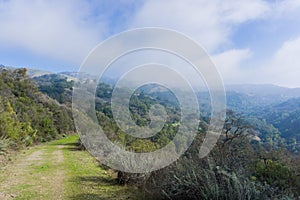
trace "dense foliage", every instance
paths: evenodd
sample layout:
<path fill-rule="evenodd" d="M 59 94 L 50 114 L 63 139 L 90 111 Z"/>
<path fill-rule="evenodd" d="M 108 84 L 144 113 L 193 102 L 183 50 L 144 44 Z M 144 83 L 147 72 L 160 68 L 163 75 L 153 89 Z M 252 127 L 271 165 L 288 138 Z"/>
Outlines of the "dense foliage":
<path fill-rule="evenodd" d="M 120 145 L 130 150 L 138 152 L 146 152 L 153 151 L 162 147 L 169 143 L 169 142 L 175 135 L 177 131 L 178 127 L 178 121 L 180 117 L 180 109 L 175 105 L 171 105 L 167 102 L 162 101 L 154 98 L 150 95 L 144 92 L 142 87 L 138 90 L 132 95 L 129 106 L 129 109 L 131 113 L 131 117 L 135 122 L 139 126 L 148 126 L 150 121 L 149 115 L 149 111 L 151 106 L 157 103 L 161 104 L 165 106 L 168 117 L 166 122 L 164 126 L 161 131 L 154 136 L 146 139 L 141 139 L 133 137 L 127 134 L 119 128 L 114 119 L 112 115 L 110 104 L 110 99 L 112 94 L 112 90 L 111 86 L 104 83 L 100 83 L 97 88 L 96 95 L 98 97 L 96 100 L 96 107 L 98 120 L 104 131 L 111 140 Z"/>
<path fill-rule="evenodd" d="M 270 106 L 260 111 L 256 110 L 255 114 L 259 119 L 264 120 L 268 123 L 273 125 L 276 129 L 277 128 L 283 138 L 285 138 L 289 149 L 295 152 L 299 151 L 300 149 L 300 98 L 294 98 L 278 104 L 271 106 Z"/>
<path fill-rule="evenodd" d="M 279 130 L 265 120 L 241 114 L 236 114 L 232 111 L 228 111 L 224 129 L 219 141 L 209 156 L 203 159 L 199 158 L 198 154 L 203 138 L 206 133 L 208 115 L 201 115 L 198 135 L 190 148 L 178 161 L 163 169 L 147 174 L 132 174 L 119 172 L 118 179 L 120 183 L 136 184 L 152 199 L 263 199 L 284 198 L 291 199 L 296 198 L 300 195 L 298 190 L 300 182 L 299 171 L 299 157 L 286 150 L 284 139 L 280 135 Z M 96 105 L 98 120 L 108 137 L 118 144 L 123 145 L 129 150 L 137 152 L 148 152 L 165 146 L 174 136 L 177 132 L 180 118 L 180 110 L 176 101 L 172 100 L 172 94 L 165 90 L 152 90 L 156 86 L 140 88 L 135 92 L 131 99 L 130 106 L 131 116 L 139 126 L 149 125 L 149 109 L 152 104 L 159 103 L 166 108 L 168 115 L 168 121 L 162 130 L 154 137 L 142 140 L 127 135 L 118 127 L 113 118 L 110 108 L 110 98 L 113 90 L 109 85 L 102 83 L 98 85 Z M 207 104 L 203 102 L 201 110 L 206 111 Z"/>
<path fill-rule="evenodd" d="M 230 91 L 227 96 L 229 110 L 221 137 L 207 158 L 199 158 L 199 150 L 207 131 L 207 125 L 210 115 L 209 97 L 208 93 L 198 93 L 201 113 L 198 133 L 190 148 L 173 164 L 163 169 L 148 174 L 130 174 L 118 171 L 118 182 L 124 184 L 134 184 L 144 191 L 145 196 L 156 199 L 299 199 L 300 177 L 300 156 L 296 154 L 299 149 L 299 114 L 300 100 L 296 98 L 288 100 L 284 98 L 278 102 L 272 97 L 268 105 L 269 100 L 259 98 L 260 96 L 251 96 Z M 0 153 L 11 147 L 16 148 L 54 139 L 61 135 L 74 130 L 70 109 L 71 97 L 73 82 L 60 75 L 47 75 L 35 78 L 36 84 L 26 76 L 26 69 L 18 69 L 14 71 L 2 70 L 0 76 Z M 104 83 L 99 83 L 96 92 L 95 106 L 99 123 L 110 140 L 126 150 L 136 152 L 150 152 L 162 148 L 172 140 L 177 133 L 180 126 L 181 110 L 178 102 L 173 94 L 168 89 L 155 85 L 142 87 L 135 91 L 130 100 L 129 106 L 130 116 L 138 126 L 143 127 L 150 125 L 150 111 L 152 106 L 159 104 L 165 108 L 167 118 L 162 129 L 154 136 L 144 139 L 137 138 L 129 135 L 117 125 L 112 113 L 111 106 L 112 86 Z M 125 87 L 121 92 L 127 92 Z"/>
<path fill-rule="evenodd" d="M 245 116 L 245 120 L 249 122 L 258 133 L 263 142 L 267 143 L 272 146 L 284 146 L 293 152 L 297 153 L 300 149 L 300 98 L 298 97 L 299 89 L 287 89 L 279 88 L 281 93 L 276 93 L 269 95 L 251 95 L 235 92 L 227 92 L 227 99 L 228 107 L 236 112 L 241 113 Z"/>
<path fill-rule="evenodd" d="M 46 94 L 50 97 L 56 100 L 60 103 L 65 103 L 63 104 L 69 103 L 71 102 L 72 94 L 72 89 L 74 84 L 73 80 L 68 81 L 67 77 L 62 76 L 64 75 L 54 74 L 47 74 L 42 76 L 34 77 L 34 79 L 37 83 L 40 91 Z"/>
<path fill-rule="evenodd" d="M 48 141 L 56 138 L 63 134 L 74 130 L 70 109 L 64 105 L 61 105 L 52 99 L 40 92 L 34 82 L 26 76 L 26 69 L 7 70 L 2 69 L 0 73 L 0 151 L 3 152 L 9 147 L 18 148 L 22 146 L 28 146 L 40 142 Z"/>
<path fill-rule="evenodd" d="M 126 180 L 130 183 L 138 184 L 151 199 L 237 199 L 272 199 L 276 198 L 281 199 L 297 199 L 300 195 L 299 191 L 300 183 L 299 172 L 300 168 L 299 164 L 300 158 L 283 149 L 268 151 L 263 145 L 252 139 L 253 135 L 253 129 L 243 122 L 242 118 L 229 111 L 223 132 L 218 142 L 215 147 L 206 158 L 199 158 L 199 150 L 203 139 L 203 135 L 199 134 L 190 148 L 181 158 L 171 165 L 163 169 L 148 174 L 140 175 L 123 173 L 122 181 Z"/>

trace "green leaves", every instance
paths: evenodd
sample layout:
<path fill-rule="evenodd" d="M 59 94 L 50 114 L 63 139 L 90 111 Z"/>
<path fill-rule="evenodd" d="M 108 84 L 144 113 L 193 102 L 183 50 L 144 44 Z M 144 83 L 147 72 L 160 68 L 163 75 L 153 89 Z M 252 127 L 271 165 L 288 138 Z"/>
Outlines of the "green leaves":
<path fill-rule="evenodd" d="M 55 101 L 43 94 L 39 92 L 35 84 L 31 80 L 26 77 L 26 69 L 18 69 L 14 71 L 0 71 L 0 128 L 1 148 L 6 149 L 13 145 L 16 148 L 23 146 L 29 146 L 38 142 L 48 141 L 57 138 L 59 134 L 63 134 L 74 129 L 70 109 L 65 106 L 60 105 Z"/>
<path fill-rule="evenodd" d="M 284 188 L 287 187 L 291 177 L 291 173 L 288 168 L 283 165 L 277 161 L 273 161 L 269 159 L 257 163 L 255 170 L 255 176 L 262 182 L 267 182 L 268 184 L 276 186 L 280 188 Z"/>

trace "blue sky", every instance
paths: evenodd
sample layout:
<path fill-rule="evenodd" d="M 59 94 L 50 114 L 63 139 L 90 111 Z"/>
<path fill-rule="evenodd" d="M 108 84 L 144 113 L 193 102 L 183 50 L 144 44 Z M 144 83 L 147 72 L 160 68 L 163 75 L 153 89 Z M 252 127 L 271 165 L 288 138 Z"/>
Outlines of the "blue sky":
<path fill-rule="evenodd" d="M 205 48 L 217 67 L 226 83 L 269 83 L 291 87 L 300 87 L 300 0 L 278 0 L 274 1 L 258 0 L 214 0 L 210 1 L 204 0 L 144 0 L 140 1 L 128 0 L 90 0 L 86 1 L 80 0 L 51 1 L 35 0 L 28 1 L 22 0 L 0 0 L 0 64 L 11 66 L 37 68 L 56 72 L 61 71 L 76 71 L 84 59 L 95 46 L 105 39 L 115 34 L 132 28 L 149 27 L 160 27 L 173 29 L 189 36 Z"/>

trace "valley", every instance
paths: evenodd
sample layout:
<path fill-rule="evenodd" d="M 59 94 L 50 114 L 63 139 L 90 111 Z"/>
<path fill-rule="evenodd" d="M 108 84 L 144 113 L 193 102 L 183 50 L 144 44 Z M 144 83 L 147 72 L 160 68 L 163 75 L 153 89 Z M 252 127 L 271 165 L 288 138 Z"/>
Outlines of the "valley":
<path fill-rule="evenodd" d="M 28 72 L 27 69 L 3 69 L 0 74 L 0 145 L 1 174 L 0 179 L 0 199 L 140 199 L 146 197 L 150 199 L 178 198 L 199 199 L 264 199 L 268 197 L 293 198 L 299 196 L 300 179 L 298 175 L 300 171 L 299 142 L 300 96 L 297 89 L 284 88 L 276 86 L 260 85 L 231 86 L 226 92 L 227 106 L 225 123 L 219 139 L 207 157 L 199 159 L 199 150 L 208 131 L 210 116 L 210 97 L 207 91 L 197 91 L 200 110 L 199 124 L 196 136 L 188 149 L 178 160 L 166 167 L 150 173 L 133 174 L 111 169 L 97 161 L 85 150 L 79 141 L 73 119 L 73 113 L 84 116 L 90 116 L 81 110 L 72 108 L 72 95 L 75 82 L 94 85 L 93 78 L 86 74 L 80 79 L 76 78 L 76 73 L 70 72 L 43 74 L 39 71 Z M 151 137 L 143 139 L 129 135 L 119 127 L 114 118 L 111 107 L 111 101 L 114 85 L 110 83 L 99 82 L 95 92 L 95 113 L 99 124 L 110 141 L 124 150 L 137 153 L 144 153 L 156 151 L 171 143 L 180 151 L 180 142 L 190 142 L 188 138 L 181 137 L 180 140 L 173 141 L 180 127 L 188 129 L 190 124 L 182 124 L 180 104 L 171 90 L 154 84 L 138 88 L 130 97 L 129 108 L 131 119 L 140 127 L 148 126 L 151 122 L 149 109 L 157 103 L 165 108 L 167 118 L 160 131 Z M 129 91 L 125 88 L 120 88 L 119 92 L 126 94 Z M 131 127 L 127 117 L 123 122 L 126 126 Z M 82 103 L 86 106 L 91 106 L 86 102 Z M 185 97 L 185 91 L 180 91 Z"/>

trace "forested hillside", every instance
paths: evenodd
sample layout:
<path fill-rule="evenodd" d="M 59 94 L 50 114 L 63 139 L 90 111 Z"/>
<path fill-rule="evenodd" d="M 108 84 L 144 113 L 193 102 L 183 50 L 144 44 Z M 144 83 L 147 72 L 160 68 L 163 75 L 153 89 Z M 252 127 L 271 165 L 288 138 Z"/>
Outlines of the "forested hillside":
<path fill-rule="evenodd" d="M 298 135 L 299 131 L 299 124 L 298 119 L 300 118 L 299 103 L 300 90 L 286 88 L 270 85 L 234 85 L 229 87 L 226 93 L 227 99 L 227 108 L 244 116 L 244 121 L 248 122 L 256 132 L 261 141 L 273 147 L 285 146 L 290 150 L 294 152 L 299 151 L 300 147 L 299 143 L 300 139 Z M 162 88 L 149 85 L 139 89 L 133 97 L 132 101 L 138 105 L 131 104 L 131 111 L 133 117 L 139 125 L 146 125 L 150 119 L 144 118 L 148 115 L 146 111 L 153 103 L 158 102 L 169 108 L 175 109 L 172 117 L 178 118 L 178 104 L 171 92 Z M 33 78 L 37 83 L 39 90 L 61 103 L 70 105 L 72 96 L 72 87 L 77 74 L 64 72 L 57 74 L 48 74 L 41 76 L 37 76 Z M 110 124 L 116 125 L 113 121 L 108 123 L 111 117 L 110 106 L 109 102 L 112 90 L 112 86 L 104 83 L 100 83 L 97 90 L 96 107 L 101 125 Z M 203 126 L 209 121 L 210 104 L 209 93 L 205 92 L 197 92 L 200 105 L 201 115 Z M 114 130 L 120 130 L 115 127 L 111 128 L 105 127 Z M 137 113 L 138 110 L 143 117 L 141 118 Z M 85 78 L 89 77 L 87 74 Z"/>
<path fill-rule="evenodd" d="M 69 104 L 71 103 L 72 95 L 72 89 L 74 84 L 73 80 L 68 81 L 67 77 L 64 76 L 59 74 L 46 74 L 48 75 L 37 76 L 33 78 L 33 79 L 38 85 L 39 90 L 44 93 L 48 95 L 50 97 L 58 101 L 59 103 L 64 104 Z"/>
<path fill-rule="evenodd" d="M 26 76 L 27 69 L 18 69 L 14 70 L 6 69 L 1 69 L 0 76 L 0 153 L 4 152 L 9 148 L 18 148 L 24 146 L 28 146 L 37 143 L 52 140 L 74 130 L 71 110 L 66 106 L 55 101 L 39 91 L 36 84 Z"/>
<path fill-rule="evenodd" d="M 207 124 L 209 116 L 209 109 L 208 96 L 202 93 L 199 97 L 200 105 L 202 112 L 197 136 L 189 150 L 170 166 L 148 174 L 132 174 L 119 172 L 119 182 L 137 185 L 148 195 L 155 199 L 242 199 L 295 198 L 299 195 L 300 179 L 298 175 L 300 169 L 299 156 L 288 151 L 286 143 L 279 130 L 265 120 L 251 116 L 245 113 L 228 110 L 223 132 L 218 142 L 207 158 L 199 159 L 198 152 L 207 130 Z M 180 108 L 173 94 L 166 89 L 152 85 L 139 88 L 133 95 L 129 104 L 132 117 L 139 126 L 149 125 L 149 109 L 155 102 L 162 105 L 167 109 L 168 120 L 163 129 L 153 137 L 141 140 L 127 135 L 118 127 L 113 118 L 110 107 L 110 100 L 112 92 L 112 86 L 104 83 L 99 83 L 96 93 L 96 109 L 99 122 L 107 136 L 118 145 L 122 146 L 129 150 L 137 152 L 150 152 L 163 147 L 172 140 L 180 125 Z M 254 103 L 248 102 L 249 107 L 255 108 Z M 242 98 L 234 98 L 243 101 L 248 101 Z M 235 105 L 232 100 L 230 104 Z M 245 97 L 248 95 L 238 95 Z"/>
<path fill-rule="evenodd" d="M 281 103 L 271 106 L 269 106 L 261 110 L 256 110 L 254 114 L 256 116 L 261 120 L 273 125 L 276 129 L 277 128 L 283 138 L 285 138 L 289 149 L 293 150 L 294 151 L 299 151 L 300 147 L 300 98 L 293 98 Z"/>
<path fill-rule="evenodd" d="M 210 114 L 209 93 L 198 92 L 201 113 L 198 133 L 190 148 L 176 162 L 165 168 L 151 173 L 141 174 L 130 174 L 119 171 L 117 179 L 119 184 L 132 184 L 139 188 L 147 196 L 157 199 L 181 199 L 187 197 L 191 199 L 263 199 L 276 197 L 281 198 L 295 198 L 300 195 L 298 189 L 300 185 L 300 162 L 298 154 L 298 124 L 300 103 L 298 98 L 286 100 L 281 99 L 280 102 L 270 101 L 266 97 L 262 99 L 255 95 L 233 91 L 227 92 L 228 108 L 226 120 L 222 134 L 215 147 L 205 159 L 199 159 L 198 152 L 207 130 Z M 52 140 L 74 131 L 71 108 L 72 88 L 74 83 L 72 78 L 57 74 L 49 74 L 35 77 L 31 79 L 26 76 L 26 69 L 7 70 L 2 68 L 0 75 L 0 151 L 2 155 L 9 149 L 16 149 L 38 143 Z M 113 86 L 105 83 L 99 83 L 96 91 L 95 106 L 98 120 L 108 138 L 116 144 L 128 151 L 141 152 L 145 153 L 154 151 L 167 145 L 175 136 L 181 123 L 181 111 L 177 100 L 170 90 L 157 85 L 150 85 L 142 87 L 135 91 L 130 100 L 129 107 L 131 117 L 137 125 L 142 127 L 150 125 L 150 107 L 156 104 L 160 104 L 165 108 L 167 117 L 162 129 L 155 135 L 149 138 L 141 139 L 128 135 L 117 124 L 113 117 L 111 107 L 111 99 Z M 121 88 L 121 92 L 127 93 L 126 88 Z"/>

